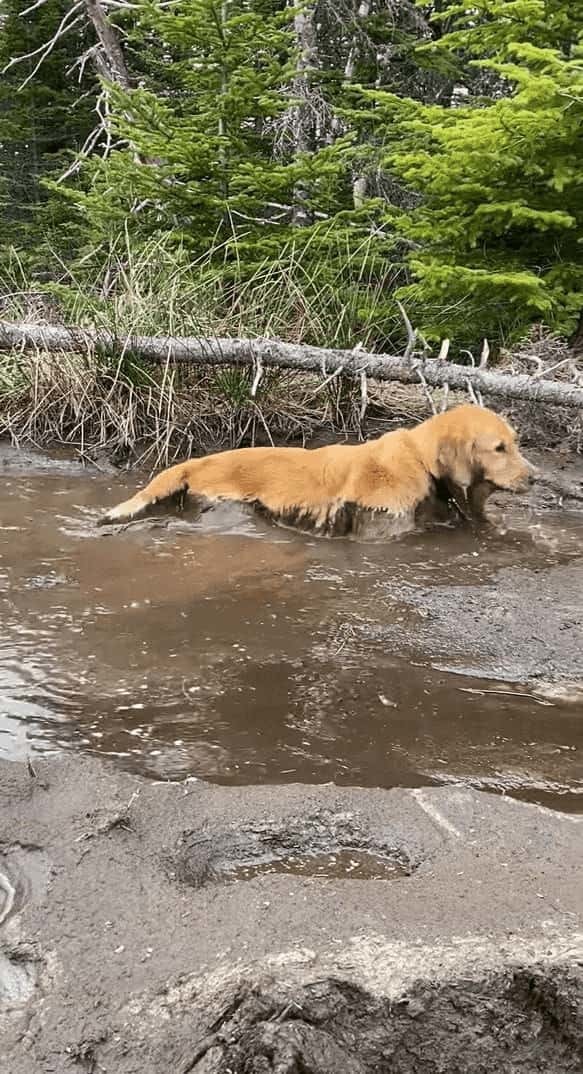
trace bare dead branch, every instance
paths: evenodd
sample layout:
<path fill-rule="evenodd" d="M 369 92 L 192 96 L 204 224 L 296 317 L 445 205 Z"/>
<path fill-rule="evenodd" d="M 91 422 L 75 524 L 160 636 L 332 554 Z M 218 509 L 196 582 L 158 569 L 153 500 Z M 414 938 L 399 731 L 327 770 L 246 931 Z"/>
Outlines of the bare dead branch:
<path fill-rule="evenodd" d="M 437 414 L 437 409 L 432 395 L 429 390 L 425 376 L 421 370 L 418 370 L 418 375 L 426 397 L 428 401 L 433 414 Z"/>
<path fill-rule="evenodd" d="M 537 377 L 545 377 L 560 368 L 573 363 L 573 359 L 570 355 L 569 357 L 555 363 L 549 366 L 545 367 L 541 364 L 534 376 Z M 578 371 L 575 371 L 575 376 L 579 375 Z"/>
<path fill-rule="evenodd" d="M 251 397 L 255 398 L 264 370 L 262 361 L 259 355 L 255 363 L 256 369 L 250 392 Z"/>
<path fill-rule="evenodd" d="M 47 0 L 35 0 L 35 2 L 27 8 L 20 12 L 20 17 L 23 18 L 30 14 L 34 11 L 49 1 Z"/>
<path fill-rule="evenodd" d="M 473 386 L 470 380 L 466 378 L 466 388 L 471 400 L 474 404 L 478 406 L 480 405 L 475 391 Z"/>
<path fill-rule="evenodd" d="M 314 389 L 313 395 L 316 395 L 339 376 L 343 373 L 344 369 L 344 364 L 340 364 L 332 373 L 325 378 L 326 379 Z"/>
<path fill-rule="evenodd" d="M 78 15 L 70 21 L 83 6 L 83 0 L 78 0 L 73 6 L 66 11 L 53 36 L 32 51 L 10 59 L 0 73 L 5 74 L 9 69 L 37 56 L 41 57 L 32 71 L 23 82 L 19 89 L 24 88 L 37 72 L 46 58 L 65 34 L 82 20 L 82 16 Z"/>
<path fill-rule="evenodd" d="M 361 403 L 359 413 L 359 419 L 362 423 L 366 414 L 368 403 L 368 385 L 366 372 L 362 371 L 360 375 L 360 387 Z"/>
<path fill-rule="evenodd" d="M 448 338 L 444 338 L 441 343 L 439 352 L 437 357 L 437 361 L 446 361 L 448 354 L 450 346 L 450 341 Z"/>
<path fill-rule="evenodd" d="M 397 300 L 397 304 L 406 329 L 408 341 L 403 358 L 408 361 L 413 352 L 417 338 L 417 333 L 413 328 L 408 316 L 402 304 Z"/>
<path fill-rule="evenodd" d="M 95 108 L 98 118 L 98 123 L 88 136 L 80 151 L 69 167 L 56 179 L 57 183 L 63 182 L 72 175 L 77 173 L 86 159 L 90 156 L 101 136 L 104 135 L 106 144 L 102 155 L 105 159 L 109 154 L 111 143 L 111 134 L 108 123 L 109 111 L 106 91 L 102 90 L 96 99 Z"/>

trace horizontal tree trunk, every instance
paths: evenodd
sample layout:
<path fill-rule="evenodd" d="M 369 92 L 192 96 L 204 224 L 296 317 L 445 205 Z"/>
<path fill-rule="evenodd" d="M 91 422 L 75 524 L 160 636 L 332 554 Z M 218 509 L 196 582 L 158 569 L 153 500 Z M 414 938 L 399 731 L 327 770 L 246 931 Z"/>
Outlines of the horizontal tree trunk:
<path fill-rule="evenodd" d="M 465 390 L 471 389 L 500 398 L 583 408 L 583 387 L 524 374 L 516 375 L 413 355 L 409 358 L 382 354 L 371 354 L 358 349 L 352 351 L 294 344 L 266 339 L 128 336 L 120 337 L 106 331 L 0 322 L 0 350 L 31 349 L 48 352 L 71 351 L 83 352 L 95 348 L 111 354 L 130 353 L 142 361 L 160 365 L 169 361 L 186 364 L 243 366 L 257 369 L 272 368 L 319 373 L 326 377 L 339 372 L 358 379 L 364 374 L 372 380 L 416 384 L 425 382 L 428 386 Z"/>

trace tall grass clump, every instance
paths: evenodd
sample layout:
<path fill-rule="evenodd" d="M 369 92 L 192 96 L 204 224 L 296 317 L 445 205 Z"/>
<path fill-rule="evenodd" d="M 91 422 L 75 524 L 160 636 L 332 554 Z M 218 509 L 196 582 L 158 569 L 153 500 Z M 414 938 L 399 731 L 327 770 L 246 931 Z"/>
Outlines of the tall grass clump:
<path fill-rule="evenodd" d="M 231 367 L 150 366 L 123 347 L 121 341 L 133 335 L 216 337 L 233 336 L 282 338 L 288 341 L 338 347 L 385 348 L 395 343 L 401 330 L 392 298 L 397 272 L 364 240 L 359 249 L 344 248 L 336 237 L 323 258 L 308 242 L 301 248 L 290 243 L 277 258 L 244 270 L 231 261 L 226 272 L 220 249 L 194 261 L 167 239 L 155 239 L 135 250 L 128 240 L 106 251 L 93 251 L 73 269 L 57 262 L 50 281 L 30 287 L 16 254 L 0 276 L 0 316 L 6 319 L 106 329 L 120 337 L 120 353 L 106 356 L 90 349 L 84 354 L 13 353 L 2 356 L 0 371 L 0 434 L 39 445 L 67 444 L 89 457 L 105 454 L 114 461 L 135 461 L 155 467 L 203 449 L 290 440 L 302 442 L 326 431 L 359 431 L 361 404 L 359 389 L 340 375 L 324 383 L 321 377 L 267 370 L 254 397 L 251 392 L 253 371 Z"/>

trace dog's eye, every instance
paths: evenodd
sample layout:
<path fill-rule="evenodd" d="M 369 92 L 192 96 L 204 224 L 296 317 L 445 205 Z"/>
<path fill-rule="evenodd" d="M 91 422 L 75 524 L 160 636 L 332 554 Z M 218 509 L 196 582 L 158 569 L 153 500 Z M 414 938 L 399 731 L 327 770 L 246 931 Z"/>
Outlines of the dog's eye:
<path fill-rule="evenodd" d="M 505 443 L 501 442 L 494 449 L 498 452 L 504 452 L 506 451 L 506 447 Z"/>

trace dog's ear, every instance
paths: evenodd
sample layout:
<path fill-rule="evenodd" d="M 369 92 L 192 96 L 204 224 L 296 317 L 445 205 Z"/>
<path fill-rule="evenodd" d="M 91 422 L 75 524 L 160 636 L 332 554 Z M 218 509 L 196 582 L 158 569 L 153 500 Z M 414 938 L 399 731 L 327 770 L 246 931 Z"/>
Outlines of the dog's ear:
<path fill-rule="evenodd" d="M 440 476 L 451 481 L 465 491 L 470 487 L 475 475 L 475 442 L 462 438 L 447 438 L 441 444 L 438 453 L 438 463 L 440 470 Z"/>

